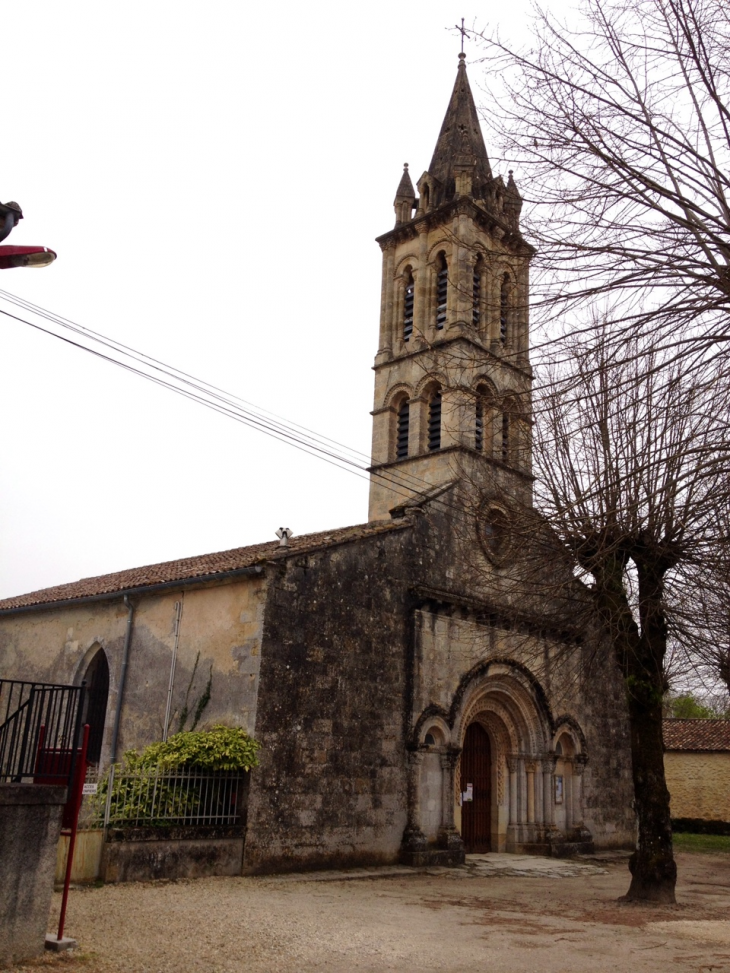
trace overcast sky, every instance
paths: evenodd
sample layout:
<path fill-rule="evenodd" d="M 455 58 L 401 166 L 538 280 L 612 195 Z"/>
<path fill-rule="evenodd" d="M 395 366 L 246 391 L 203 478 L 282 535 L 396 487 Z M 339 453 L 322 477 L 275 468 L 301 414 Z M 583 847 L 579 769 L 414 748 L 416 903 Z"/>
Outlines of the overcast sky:
<path fill-rule="evenodd" d="M 529 9 L 527 0 L 468 9 L 451 2 L 269 3 L 128 0 L 124 3 L 37 0 L 3 5 L 3 66 L 1 201 L 18 200 L 26 216 L 5 244 L 41 244 L 57 250 L 59 260 L 46 270 L 0 270 L 0 286 L 368 454 L 380 289 L 380 251 L 373 239 L 393 226 L 392 200 L 406 160 L 415 178 L 428 166 L 455 77 L 460 42 L 448 28 L 461 19 L 519 36 Z M 110 571 L 273 539 L 276 527 L 288 526 L 297 534 L 366 521 L 367 483 L 1 315 L 0 392 L 3 436 L 0 472 L 0 597 Z M 469 73 L 476 98 L 486 64 L 474 64 Z"/>

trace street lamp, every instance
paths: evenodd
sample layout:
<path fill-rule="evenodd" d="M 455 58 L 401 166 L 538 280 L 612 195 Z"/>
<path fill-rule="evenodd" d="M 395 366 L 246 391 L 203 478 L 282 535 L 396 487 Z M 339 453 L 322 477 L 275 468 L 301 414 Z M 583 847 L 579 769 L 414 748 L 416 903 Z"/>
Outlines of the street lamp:
<path fill-rule="evenodd" d="M 39 268 L 47 266 L 55 260 L 57 256 L 55 252 L 45 247 L 35 246 L 0 246 L 0 269 L 8 269 L 16 267 L 32 267 Z M 5 204 L 0 203 L 0 241 L 4 240 L 12 231 L 23 216 L 20 206 L 13 200 Z"/>
<path fill-rule="evenodd" d="M 17 267 L 30 267 L 39 268 L 47 266 L 56 259 L 57 254 L 48 248 L 35 246 L 0 246 L 0 269 L 7 269 Z"/>

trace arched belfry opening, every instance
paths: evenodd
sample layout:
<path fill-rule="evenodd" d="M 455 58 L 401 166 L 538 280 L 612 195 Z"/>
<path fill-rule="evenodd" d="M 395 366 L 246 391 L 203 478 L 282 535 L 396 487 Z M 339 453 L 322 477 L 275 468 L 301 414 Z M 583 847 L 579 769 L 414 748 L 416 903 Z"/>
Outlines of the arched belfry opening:
<path fill-rule="evenodd" d="M 100 761 L 106 719 L 109 689 L 109 667 L 107 657 L 103 648 L 99 647 L 91 659 L 82 675 L 82 679 L 86 684 L 86 693 L 82 723 L 88 723 L 90 728 L 87 755 L 89 763 L 97 765 Z"/>

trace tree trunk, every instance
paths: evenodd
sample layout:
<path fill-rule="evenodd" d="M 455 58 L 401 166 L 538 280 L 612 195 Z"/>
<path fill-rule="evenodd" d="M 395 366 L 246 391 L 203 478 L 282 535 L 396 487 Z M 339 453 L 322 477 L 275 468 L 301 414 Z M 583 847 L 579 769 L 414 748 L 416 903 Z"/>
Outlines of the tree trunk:
<path fill-rule="evenodd" d="M 629 863 L 632 880 L 625 901 L 650 901 L 660 903 L 674 903 L 677 871 L 673 855 L 669 794 L 665 781 L 663 756 L 661 688 L 630 677 L 627 682 L 635 805 L 638 824 L 638 843 Z"/>
<path fill-rule="evenodd" d="M 663 600 L 663 571 L 660 565 L 634 557 L 639 579 L 639 608 L 641 635 L 624 660 L 630 727 L 635 807 L 638 825 L 638 843 L 629 863 L 632 879 L 625 901 L 647 901 L 666 904 L 674 904 L 677 869 L 673 856 L 669 793 L 666 786 L 663 757 L 662 708 L 667 631 Z"/>
<path fill-rule="evenodd" d="M 676 867 L 673 856 L 669 796 L 664 775 L 662 724 L 662 704 L 667 633 L 663 599 L 663 566 L 632 551 L 631 555 L 638 573 L 640 628 L 633 617 L 623 580 L 623 564 L 618 557 L 606 557 L 600 572 L 595 572 L 598 583 L 596 594 L 598 608 L 613 644 L 617 660 L 624 677 L 628 704 L 635 808 L 638 826 L 638 843 L 629 863 L 632 880 L 624 901 L 675 903 Z"/>

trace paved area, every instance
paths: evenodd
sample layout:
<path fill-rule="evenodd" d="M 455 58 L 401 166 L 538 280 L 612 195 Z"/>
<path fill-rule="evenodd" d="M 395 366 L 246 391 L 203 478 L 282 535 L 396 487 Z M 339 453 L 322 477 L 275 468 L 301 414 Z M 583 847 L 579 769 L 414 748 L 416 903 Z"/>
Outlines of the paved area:
<path fill-rule="evenodd" d="M 491 877 L 501 876 L 524 877 L 563 878 L 603 874 L 607 874 L 607 868 L 582 861 L 493 853 L 467 856 L 467 861 L 464 867 L 472 873 L 473 877 Z"/>
<path fill-rule="evenodd" d="M 435 867 L 418 869 L 402 866 L 389 866 L 291 874 L 277 877 L 280 882 L 331 882 L 408 877 L 421 874 L 433 876 L 453 877 L 459 874 L 471 878 L 500 876 L 560 878 L 592 874 L 607 874 L 607 868 L 585 861 L 548 858 L 497 853 L 487 853 L 476 855 L 467 855 L 466 864 L 458 868 L 446 867 Z M 620 855 L 619 860 L 629 856 Z"/>
<path fill-rule="evenodd" d="M 495 855 L 473 856 L 461 869 L 362 869 L 347 873 L 131 884 L 71 890 L 66 931 L 81 943 L 75 954 L 44 957 L 39 965 L 68 973 L 353 973 L 412 971 L 419 973 L 642 973 L 730 973 L 730 855 L 679 854 L 678 906 L 658 908 L 620 905 L 617 900 L 626 891 L 629 879 L 625 860 L 562 861 Z"/>

